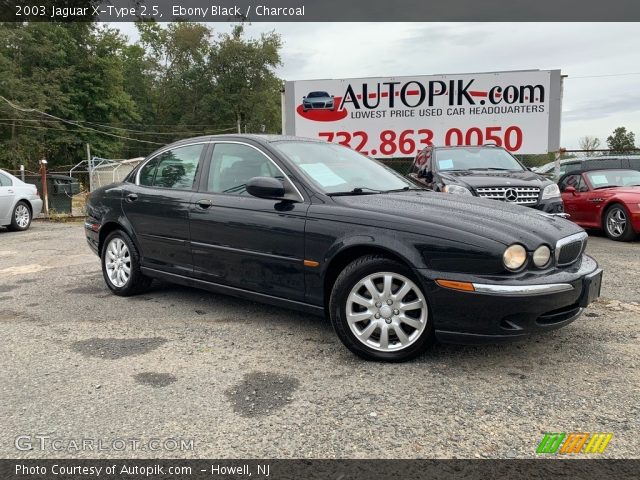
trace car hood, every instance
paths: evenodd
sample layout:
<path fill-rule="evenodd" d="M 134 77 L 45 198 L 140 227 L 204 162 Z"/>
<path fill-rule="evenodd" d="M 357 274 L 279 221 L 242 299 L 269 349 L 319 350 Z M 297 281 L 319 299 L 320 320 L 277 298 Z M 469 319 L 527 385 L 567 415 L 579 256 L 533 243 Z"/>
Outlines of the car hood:
<path fill-rule="evenodd" d="M 542 188 L 552 183 L 550 180 L 534 172 L 529 171 L 515 172 L 493 171 L 469 171 L 449 172 L 443 171 L 439 173 L 442 178 L 447 179 L 452 183 L 462 183 L 473 188 L 497 186 L 532 186 Z"/>
<path fill-rule="evenodd" d="M 307 97 L 303 100 L 311 102 L 322 102 L 320 101 L 327 102 L 333 100 L 331 97 L 315 97 L 309 98 L 311 97 Z"/>
<path fill-rule="evenodd" d="M 392 229 L 412 231 L 433 236 L 449 236 L 456 231 L 462 231 L 508 245 L 515 243 L 522 243 L 529 249 L 536 249 L 542 242 L 554 246 L 559 239 L 583 231 L 579 226 L 563 218 L 548 215 L 530 208 L 513 205 L 503 202 L 462 195 L 455 195 L 425 191 L 412 191 L 383 194 L 333 197 L 337 203 L 355 210 L 353 214 L 364 221 L 370 216 L 385 217 L 376 219 L 376 224 L 384 220 Z M 363 216 L 362 211 L 372 212 Z"/>

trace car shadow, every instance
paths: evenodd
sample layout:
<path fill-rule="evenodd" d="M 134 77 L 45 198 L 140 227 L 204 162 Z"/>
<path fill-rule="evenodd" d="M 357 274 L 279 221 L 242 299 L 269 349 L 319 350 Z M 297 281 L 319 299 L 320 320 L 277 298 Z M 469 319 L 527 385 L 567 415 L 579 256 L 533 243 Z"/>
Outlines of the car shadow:
<path fill-rule="evenodd" d="M 327 354 L 327 346 L 338 363 L 351 364 L 355 361 L 361 361 L 344 347 L 336 335 L 330 321 L 326 318 L 194 288 L 156 280 L 148 291 L 140 295 L 129 297 L 131 302 L 160 302 L 169 307 L 181 306 L 183 315 L 191 315 L 186 321 L 216 325 L 225 324 L 239 324 L 261 328 L 275 328 L 284 330 L 293 336 L 299 335 L 299 342 L 307 352 L 313 354 L 313 350 Z M 446 344 L 434 341 L 425 353 L 408 362 L 410 364 L 427 365 L 431 368 L 443 368 L 454 364 L 464 369 L 492 369 L 497 364 L 511 365 L 523 363 L 523 358 L 546 357 L 561 343 L 564 351 L 585 348 L 570 330 L 576 327 L 570 326 L 564 329 L 540 334 L 508 342 L 468 345 Z"/>

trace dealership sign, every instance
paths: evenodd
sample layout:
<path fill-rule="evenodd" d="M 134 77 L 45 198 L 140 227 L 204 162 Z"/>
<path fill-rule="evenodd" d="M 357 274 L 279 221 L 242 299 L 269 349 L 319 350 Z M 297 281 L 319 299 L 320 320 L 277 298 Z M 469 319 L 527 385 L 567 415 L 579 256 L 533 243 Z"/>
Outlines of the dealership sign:
<path fill-rule="evenodd" d="M 541 153 L 559 150 L 562 87 L 560 70 L 542 71 L 541 70 L 426 76 L 296 81 L 286 82 L 283 111 L 283 130 L 285 134 L 324 139 L 348 146 L 373 157 L 411 157 L 427 145 L 480 145 L 490 143 L 502 146 L 514 153 L 526 154 Z"/>

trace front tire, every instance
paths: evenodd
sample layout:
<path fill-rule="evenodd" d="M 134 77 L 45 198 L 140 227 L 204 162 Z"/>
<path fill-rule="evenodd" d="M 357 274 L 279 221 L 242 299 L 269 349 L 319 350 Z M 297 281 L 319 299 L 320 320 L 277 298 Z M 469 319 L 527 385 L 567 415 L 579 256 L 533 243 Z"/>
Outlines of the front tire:
<path fill-rule="evenodd" d="M 107 236 L 105 240 L 101 256 L 102 270 L 105 281 L 112 292 L 120 296 L 129 296 L 141 293 L 149 288 L 153 280 L 143 275 L 140 269 L 140 257 L 137 248 L 129 236 L 124 232 L 120 230 L 116 230 Z"/>
<path fill-rule="evenodd" d="M 32 219 L 31 209 L 27 203 L 23 201 L 19 201 L 14 208 L 11 218 L 11 223 L 9 229 L 13 231 L 24 231 L 28 229 L 31 223 Z"/>
<path fill-rule="evenodd" d="M 617 241 L 631 241 L 635 237 L 635 233 L 632 227 L 630 217 L 625 207 L 619 204 L 614 204 L 607 209 L 604 216 L 604 229 L 607 236 L 611 239 Z"/>
<path fill-rule="evenodd" d="M 428 345 L 432 332 L 427 299 L 412 271 L 404 265 L 381 255 L 366 255 L 352 262 L 339 275 L 333 287 L 329 305 L 331 321 L 338 336 L 348 349 L 357 355 L 367 360 L 395 362 L 406 361 L 422 353 Z"/>

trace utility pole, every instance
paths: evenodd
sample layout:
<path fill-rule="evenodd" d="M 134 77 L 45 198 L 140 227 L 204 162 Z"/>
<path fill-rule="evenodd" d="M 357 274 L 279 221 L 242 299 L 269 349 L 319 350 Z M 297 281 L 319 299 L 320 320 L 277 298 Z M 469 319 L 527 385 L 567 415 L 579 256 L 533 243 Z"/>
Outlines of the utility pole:
<path fill-rule="evenodd" d="M 48 214 L 49 210 L 48 201 L 48 197 L 47 174 L 47 160 L 43 158 L 40 162 L 40 172 L 41 176 L 42 190 L 44 209 L 44 214 Z"/>
<path fill-rule="evenodd" d="M 93 190 L 93 173 L 92 164 L 91 160 L 90 147 L 89 143 L 86 144 L 87 160 L 87 169 L 89 173 L 89 191 L 92 192 Z"/>
<path fill-rule="evenodd" d="M 237 133 L 240 134 L 242 133 L 241 128 L 241 120 L 239 112 L 237 115 Z"/>

